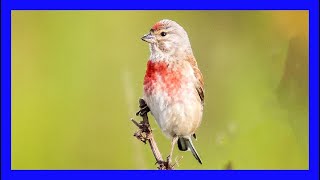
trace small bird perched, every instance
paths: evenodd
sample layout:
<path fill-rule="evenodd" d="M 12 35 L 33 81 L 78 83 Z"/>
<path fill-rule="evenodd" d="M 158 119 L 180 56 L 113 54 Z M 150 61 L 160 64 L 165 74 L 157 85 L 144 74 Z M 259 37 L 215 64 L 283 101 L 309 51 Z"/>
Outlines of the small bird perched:
<path fill-rule="evenodd" d="M 147 64 L 147 68 L 144 80 L 144 94 L 143 98 L 163 133 L 168 137 L 172 139 L 170 155 L 167 157 L 170 163 L 175 144 L 177 143 L 179 150 L 184 151 L 190 150 L 199 163 L 203 164 L 192 142 L 191 136 L 196 137 L 195 132 L 200 125 L 202 120 L 204 101 L 204 84 L 202 75 L 197 65 L 197 62 L 193 54 L 187 33 L 179 24 L 171 20 L 163 19 L 152 26 L 148 34 L 144 35 L 141 39 L 149 43 L 150 50 L 151 54 Z"/>

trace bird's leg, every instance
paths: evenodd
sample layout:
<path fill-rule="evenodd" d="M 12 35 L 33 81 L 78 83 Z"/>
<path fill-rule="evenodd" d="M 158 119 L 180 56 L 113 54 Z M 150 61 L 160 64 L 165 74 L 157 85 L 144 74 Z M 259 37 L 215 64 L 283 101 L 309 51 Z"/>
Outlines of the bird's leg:
<path fill-rule="evenodd" d="M 136 113 L 137 117 L 138 115 L 143 116 L 151 110 L 149 108 L 143 99 L 139 99 L 139 102 L 140 106 L 139 104 L 140 110 Z"/>
<path fill-rule="evenodd" d="M 176 144 L 178 140 L 178 136 L 175 135 L 172 140 L 171 145 L 171 150 L 169 156 L 167 157 L 167 161 L 169 165 L 170 165 L 173 152 L 175 144 Z"/>

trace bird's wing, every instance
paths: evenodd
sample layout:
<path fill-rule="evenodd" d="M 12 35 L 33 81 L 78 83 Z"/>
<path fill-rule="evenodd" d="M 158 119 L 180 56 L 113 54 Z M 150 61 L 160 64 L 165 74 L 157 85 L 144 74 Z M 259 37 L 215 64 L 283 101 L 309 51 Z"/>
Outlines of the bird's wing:
<path fill-rule="evenodd" d="M 199 95 L 201 102 L 202 106 L 204 106 L 204 82 L 202 74 L 198 67 L 197 62 L 193 55 L 187 58 L 188 63 L 189 62 L 193 69 L 195 77 L 196 77 L 197 81 L 195 84 L 195 87 Z"/>

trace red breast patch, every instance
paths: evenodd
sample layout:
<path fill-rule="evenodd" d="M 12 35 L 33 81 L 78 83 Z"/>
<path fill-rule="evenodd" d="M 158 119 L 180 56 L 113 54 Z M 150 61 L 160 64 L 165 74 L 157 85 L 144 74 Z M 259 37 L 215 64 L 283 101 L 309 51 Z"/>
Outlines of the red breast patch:
<path fill-rule="evenodd" d="M 146 73 L 144 79 L 144 89 L 146 93 L 151 93 L 154 88 L 160 88 L 160 89 L 168 92 L 168 94 L 172 94 L 177 88 L 181 87 L 182 77 L 181 72 L 177 71 L 174 71 L 171 67 L 170 68 L 168 63 L 162 62 L 155 62 L 149 61 L 148 60 Z"/>

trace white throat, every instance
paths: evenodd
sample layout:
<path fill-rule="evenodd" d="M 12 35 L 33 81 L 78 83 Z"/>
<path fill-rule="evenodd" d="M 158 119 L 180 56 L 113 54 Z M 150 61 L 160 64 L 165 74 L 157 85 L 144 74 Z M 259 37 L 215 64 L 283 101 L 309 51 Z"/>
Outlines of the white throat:
<path fill-rule="evenodd" d="M 159 49 L 155 44 L 149 44 L 150 54 L 149 60 L 156 62 L 157 61 L 168 61 L 166 62 L 173 61 L 182 60 L 188 57 L 185 56 L 187 55 L 193 55 L 191 48 L 185 47 L 177 47 L 171 51 L 167 52 L 164 52 Z"/>

